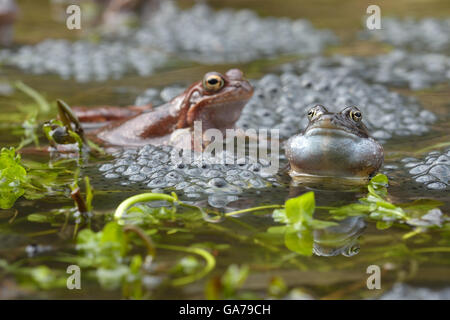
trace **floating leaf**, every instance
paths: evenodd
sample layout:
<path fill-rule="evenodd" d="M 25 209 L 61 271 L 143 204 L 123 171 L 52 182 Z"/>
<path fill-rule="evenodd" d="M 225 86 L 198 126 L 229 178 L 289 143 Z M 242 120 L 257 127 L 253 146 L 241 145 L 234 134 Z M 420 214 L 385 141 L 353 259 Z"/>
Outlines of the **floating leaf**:
<path fill-rule="evenodd" d="M 278 209 L 273 212 L 274 221 L 286 224 L 286 226 L 282 226 L 272 227 L 268 229 L 268 233 L 284 233 L 285 239 L 285 244 L 288 249 L 297 253 L 308 256 L 312 255 L 313 249 L 313 230 L 325 228 L 336 225 L 336 223 L 314 219 L 313 216 L 315 209 L 315 200 L 313 192 L 308 192 L 300 196 L 287 200 L 285 204 L 285 209 Z"/>
<path fill-rule="evenodd" d="M 306 228 L 300 231 L 290 230 L 285 233 L 285 244 L 288 249 L 297 253 L 307 256 L 311 256 L 313 252 L 313 245 L 314 241 L 312 230 Z"/>

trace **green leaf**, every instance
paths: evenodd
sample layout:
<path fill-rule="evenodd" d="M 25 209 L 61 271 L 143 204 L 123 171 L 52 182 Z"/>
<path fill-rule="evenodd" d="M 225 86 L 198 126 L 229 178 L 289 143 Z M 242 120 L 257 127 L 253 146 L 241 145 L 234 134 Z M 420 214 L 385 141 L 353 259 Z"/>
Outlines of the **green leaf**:
<path fill-rule="evenodd" d="M 245 265 L 240 267 L 232 263 L 227 270 L 221 278 L 221 282 L 223 287 L 223 292 L 225 300 L 226 299 L 233 297 L 238 289 L 242 287 L 246 280 L 248 276 L 250 271 L 249 267 Z"/>
<path fill-rule="evenodd" d="M 286 231 L 288 227 L 286 226 L 273 226 L 268 228 L 267 232 L 273 234 L 284 234 Z"/>
<path fill-rule="evenodd" d="M 288 219 L 291 224 L 301 224 L 305 221 L 311 220 L 315 209 L 315 203 L 314 192 L 308 192 L 300 196 L 287 200 L 285 204 L 286 211 L 286 215 Z"/>
<path fill-rule="evenodd" d="M 380 230 L 384 230 L 390 228 L 393 224 L 393 222 L 391 221 L 377 221 L 376 226 L 376 228 Z"/>
<path fill-rule="evenodd" d="M 142 257 L 139 255 L 134 255 L 131 261 L 130 266 L 130 271 L 134 274 L 139 274 L 141 268 L 143 263 Z"/>
<path fill-rule="evenodd" d="M 376 205 L 359 203 L 354 203 L 356 204 L 351 204 L 329 210 L 330 213 L 334 215 L 353 216 L 358 216 L 362 214 L 366 214 L 372 211 L 376 208 Z"/>
<path fill-rule="evenodd" d="M 272 218 L 273 218 L 275 222 L 284 223 L 289 223 L 289 220 L 286 214 L 286 210 L 284 209 L 277 209 L 273 211 Z"/>
<path fill-rule="evenodd" d="M 47 215 L 41 214 L 35 213 L 37 214 L 31 214 L 27 216 L 27 220 L 32 222 L 43 223 L 49 222 L 49 219 Z"/>
<path fill-rule="evenodd" d="M 284 280 L 279 276 L 274 276 L 270 281 L 268 288 L 268 295 L 275 298 L 281 298 L 287 293 L 288 289 L 288 288 Z"/>
<path fill-rule="evenodd" d="M 307 192 L 298 197 L 287 200 L 285 204 L 285 209 L 280 209 L 274 210 L 273 215 L 274 220 L 285 224 L 285 226 L 279 226 L 271 227 L 266 231 L 271 234 L 284 234 L 284 242 L 286 247 L 290 250 L 306 256 L 312 255 L 313 249 L 313 229 L 321 229 L 337 225 L 336 222 L 318 220 L 313 218 L 313 216 L 315 209 L 315 198 L 313 192 Z"/>
<path fill-rule="evenodd" d="M 24 185 L 27 181 L 27 172 L 20 162 L 20 155 L 15 155 L 15 148 L 2 148 L 0 152 L 0 209 L 8 209 L 12 207 L 17 199 L 25 193 Z"/>
<path fill-rule="evenodd" d="M 193 256 L 188 256 L 181 259 L 180 259 L 178 263 L 172 268 L 172 272 L 178 274 L 182 274 L 187 275 L 196 273 L 202 266 L 198 259 L 197 259 Z"/>
<path fill-rule="evenodd" d="M 378 174 L 370 180 L 368 187 L 369 195 L 368 200 L 371 201 L 375 198 L 380 200 L 384 199 L 387 195 L 387 193 L 388 179 L 386 175 L 382 174 Z"/>
<path fill-rule="evenodd" d="M 293 230 L 286 232 L 285 237 L 285 243 L 286 247 L 290 250 L 306 256 L 311 256 L 313 251 L 313 235 L 311 230 L 307 228 L 301 231 L 297 231 Z"/>
<path fill-rule="evenodd" d="M 127 253 L 127 242 L 125 238 L 125 235 L 122 228 L 118 223 L 114 222 L 110 222 L 104 227 L 101 238 L 101 243 L 115 247 L 120 250 L 120 255 L 123 256 Z"/>
<path fill-rule="evenodd" d="M 119 265 L 114 268 L 98 268 L 96 272 L 97 277 L 101 285 L 105 288 L 111 290 L 119 288 L 124 281 L 126 276 L 129 272 L 129 268 L 124 265 Z"/>
<path fill-rule="evenodd" d="M 387 187 L 388 185 L 388 179 L 386 175 L 378 173 L 377 175 L 370 180 L 370 184 L 374 186 L 381 187 Z"/>

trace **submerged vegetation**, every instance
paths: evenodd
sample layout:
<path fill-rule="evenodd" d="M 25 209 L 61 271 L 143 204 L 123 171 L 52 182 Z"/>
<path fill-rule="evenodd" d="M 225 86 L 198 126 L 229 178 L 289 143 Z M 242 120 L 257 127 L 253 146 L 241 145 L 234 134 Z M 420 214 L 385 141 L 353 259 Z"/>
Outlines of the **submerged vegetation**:
<path fill-rule="evenodd" d="M 124 200 L 113 210 L 99 210 L 93 205 L 96 192 L 91 186 L 89 176 L 84 176 L 80 166 L 90 155 L 90 148 L 77 119 L 63 101 L 56 101 L 59 118 L 43 124 L 43 133 L 55 150 L 62 144 L 73 144 L 78 156 L 66 159 L 54 157 L 47 163 L 24 160 L 14 147 L 0 149 L 0 208 L 11 209 L 20 197 L 30 200 L 57 195 L 74 200 L 71 205 L 29 214 L 26 219 L 29 223 L 50 226 L 49 230 L 40 232 L 36 236 L 58 234 L 67 242 L 66 249 L 46 255 L 46 246 L 27 246 L 28 256 L 9 263 L 4 259 L 0 260 L 0 277 L 13 277 L 21 287 L 28 290 L 65 288 L 69 281 L 63 266 L 76 265 L 83 269 L 83 279 L 97 284 L 105 290 L 121 291 L 121 297 L 137 299 L 151 298 L 161 290 L 204 282 L 203 295 L 209 299 L 235 298 L 240 299 L 267 297 L 284 298 L 288 297 L 312 298 L 302 287 L 289 287 L 280 275 L 269 279 L 264 290 L 249 290 L 244 287 L 256 266 L 247 261 L 240 265 L 232 263 L 225 270 L 219 260 L 233 249 L 226 243 L 196 241 L 202 234 L 217 233 L 248 248 L 254 248 L 259 254 L 272 256 L 272 263 L 266 263 L 265 269 L 279 268 L 282 263 L 304 271 L 312 267 L 303 257 L 311 257 L 321 244 L 342 249 L 349 244 L 340 238 L 318 239 L 319 231 L 335 230 L 348 218 L 355 217 L 374 223 L 380 231 L 393 227 L 403 231 L 402 241 L 392 246 L 383 255 L 405 259 L 431 253 L 450 252 L 445 245 L 450 233 L 450 221 L 439 209 L 444 203 L 429 199 L 418 199 L 409 203 L 394 203 L 388 193 L 388 178 L 383 174 L 375 175 L 367 186 L 367 194 L 354 202 L 336 206 L 316 206 L 315 192 L 310 191 L 289 199 L 283 204 L 272 203 L 223 213 L 209 207 L 204 207 L 181 201 L 176 194 L 144 193 L 131 196 Z M 31 88 L 21 83 L 21 88 L 47 113 L 51 104 Z M 407 243 L 416 237 L 419 243 L 427 243 L 427 238 L 440 236 L 445 246 L 410 248 Z M 266 227 L 248 225 L 245 217 L 256 216 L 261 219 L 272 218 Z M 39 148 L 35 129 L 32 134 L 25 131 L 19 150 L 34 140 Z M 13 217 L 0 227 L 8 231 L 11 221 L 19 219 L 17 210 Z M 84 189 L 78 186 L 80 179 L 84 179 Z M 326 266 L 314 262 L 320 271 Z M 381 257 L 377 254 L 372 254 L 377 260 Z M 236 226 L 243 232 L 235 232 Z"/>
<path fill-rule="evenodd" d="M 82 298 L 87 299 L 369 299 L 384 296 L 396 284 L 437 289 L 450 284 L 450 226 L 448 192 L 449 127 L 449 92 L 445 79 L 449 67 L 445 34 L 445 11 L 439 2 L 419 4 L 406 14 L 417 14 L 417 23 L 437 30 L 428 34 L 410 29 L 406 38 L 401 19 L 388 21 L 395 29 L 384 42 L 359 37 L 362 16 L 349 6 L 322 5 L 320 11 L 308 2 L 289 1 L 281 6 L 273 0 L 238 14 L 226 9 L 232 1 L 211 2 L 217 12 L 202 5 L 193 10 L 178 9 L 166 12 L 165 19 L 178 15 L 190 27 L 180 30 L 192 37 L 180 37 L 178 23 L 170 33 L 162 32 L 159 39 L 146 39 L 146 28 L 131 31 L 143 39 L 104 37 L 83 23 L 83 35 L 66 29 L 64 21 L 50 23 L 48 1 L 18 1 L 26 16 L 41 15 L 18 21 L 18 39 L 10 49 L 3 49 L 2 61 L 0 137 L 0 299 Z M 93 106 L 146 106 L 150 109 L 170 100 L 201 74 L 212 71 L 222 71 L 225 67 L 242 69 L 256 91 L 237 122 L 237 128 L 279 128 L 282 141 L 306 126 L 309 104 L 318 103 L 340 108 L 351 104 L 360 107 L 372 137 L 383 144 L 385 161 L 379 174 L 357 188 L 348 190 L 339 184 L 331 191 L 322 189 L 322 185 L 293 184 L 282 167 L 279 171 L 279 182 L 225 190 L 221 177 L 215 181 L 220 187 L 214 189 L 207 187 L 215 171 L 194 170 L 188 181 L 182 168 L 173 175 L 170 187 L 149 187 L 148 183 L 170 174 L 173 166 L 140 159 L 145 164 L 137 166 L 139 153 L 123 162 L 125 153 L 110 155 L 89 139 L 90 124 L 82 126 L 69 105 L 85 110 Z M 219 29 L 191 25 L 192 13 L 201 23 L 216 17 L 236 16 L 256 34 L 264 33 L 264 37 L 252 39 L 253 53 L 235 43 L 248 43 L 249 34 L 229 27 L 228 19 L 212 19 Z M 273 50 L 273 39 L 282 47 L 296 49 L 279 33 L 265 32 L 270 29 L 291 33 L 291 26 L 304 35 L 304 50 Z M 370 290 L 367 285 L 371 265 L 381 269 L 381 290 Z M 382 17 L 401 14 L 403 1 L 383 4 Z M 159 51 L 135 49 L 127 41 L 141 43 L 161 41 Z M 408 41 L 399 47 L 395 42 L 419 38 L 421 44 L 410 50 Z M 270 15 L 309 19 L 313 23 L 283 19 L 273 19 Z M 167 32 L 167 26 L 147 18 L 146 23 Z M 239 178 L 242 171 L 233 169 L 222 178 Z M 146 170 L 146 180 L 132 181 L 131 177 Z M 330 29 L 341 38 L 340 44 L 329 39 Z M 216 65 L 214 63 L 238 60 L 246 63 Z M 51 30 L 35 29 L 36 22 L 46 19 L 42 26 Z M 430 55 L 429 46 L 437 46 L 438 54 Z M 245 7 L 254 5 L 235 2 L 230 6 Z M 315 53 L 311 57 L 299 56 L 302 51 Z M 48 32 L 64 39 L 50 39 Z M 111 168 L 101 173 L 101 164 Z M 14 64 L 4 59 L 19 58 Z M 280 165 L 288 163 L 281 155 Z M 208 178 L 199 182 L 196 175 Z M 197 189 L 209 192 L 208 198 Z M 150 149 L 143 157 L 154 155 Z"/>
<path fill-rule="evenodd" d="M 41 180 L 43 168 L 27 168 L 13 148 L 3 148 L 0 157 L 1 194 L 0 203 L 3 209 L 11 208 L 18 198 L 35 199 L 59 188 L 63 194 L 70 194 L 75 206 L 27 215 L 28 222 L 50 225 L 55 233 L 63 234 L 70 228 L 73 236 L 68 239 L 73 249 L 48 256 L 44 261 L 78 265 L 88 278 L 96 281 L 103 288 L 109 290 L 121 289 L 123 297 L 138 299 L 152 297 L 152 291 L 162 287 L 183 286 L 209 278 L 205 287 L 205 297 L 213 299 L 222 298 L 248 298 L 261 297 L 261 293 L 241 289 L 252 269 L 247 265 L 232 265 L 219 277 L 213 275 L 222 250 L 232 250 L 226 244 L 196 243 L 193 238 L 197 230 L 217 232 L 250 246 L 255 246 L 301 269 L 307 268 L 300 257 L 314 255 L 315 231 L 339 226 L 339 222 L 349 217 L 360 217 L 375 222 L 378 229 L 382 230 L 395 226 L 409 226 L 403 236 L 403 242 L 415 236 L 438 230 L 444 238 L 449 235 L 450 223 L 438 208 L 442 203 L 432 200 L 421 199 L 408 204 L 395 204 L 389 200 L 387 176 L 380 174 L 376 175 L 367 186 L 368 194 L 354 203 L 333 207 L 316 206 L 315 193 L 311 191 L 287 200 L 283 205 L 273 204 L 224 213 L 186 203 L 178 199 L 177 194 L 147 193 L 135 195 L 124 200 L 115 210 L 100 214 L 92 204 L 94 192 L 86 175 L 85 178 L 85 197 L 78 186 L 79 170 L 72 172 L 70 184 L 57 182 L 60 175 L 56 172 Z M 3 276 L 13 275 L 19 283 L 29 288 L 65 288 L 67 275 L 61 268 L 51 268 L 44 264 L 29 266 L 30 258 L 25 258 L 9 265 L 6 260 L 0 260 Z M 296 287 L 289 292 L 282 278 L 276 277 L 271 280 L 264 295 L 281 297 L 290 294 L 305 294 Z M 261 230 L 248 224 L 239 218 L 247 215 L 270 216 L 277 225 Z M 406 244 L 398 243 L 396 249 L 401 256 L 419 255 L 429 252 L 449 252 L 447 247 L 433 247 L 410 250 Z M 227 225 L 226 221 L 232 221 L 247 231 L 243 234 L 237 233 Z M 177 253 L 178 259 L 168 261 L 159 251 Z M 174 242 L 182 233 L 189 239 L 182 247 Z M 99 221 L 107 222 L 100 228 Z M 70 193 L 63 189 L 70 187 Z"/>

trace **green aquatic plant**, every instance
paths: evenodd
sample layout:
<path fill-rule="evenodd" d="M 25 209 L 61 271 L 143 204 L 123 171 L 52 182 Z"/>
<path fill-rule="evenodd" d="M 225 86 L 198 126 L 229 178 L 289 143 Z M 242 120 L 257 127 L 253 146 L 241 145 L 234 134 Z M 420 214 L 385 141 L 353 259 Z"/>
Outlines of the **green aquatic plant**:
<path fill-rule="evenodd" d="M 71 109 L 68 104 L 59 99 L 56 101 L 59 119 L 53 119 L 43 124 L 43 130 L 46 137 L 52 147 L 56 150 L 58 145 L 65 145 L 76 144 L 80 160 L 82 159 L 82 155 L 86 154 L 92 150 L 100 154 L 104 154 L 104 150 L 90 140 L 85 135 L 84 130 L 77 116 Z"/>
<path fill-rule="evenodd" d="M 125 200 L 119 205 L 115 211 L 114 216 L 115 219 L 119 220 L 119 223 L 123 223 L 122 219 L 125 214 L 129 208 L 136 204 L 145 202 L 160 201 L 165 201 L 169 203 L 173 206 L 171 211 L 173 215 L 176 211 L 175 206 L 179 206 L 190 209 L 193 209 L 199 213 L 201 213 L 201 215 L 205 221 L 214 222 L 220 221 L 221 217 L 215 214 L 210 215 L 204 210 L 201 207 L 188 204 L 179 200 L 177 195 L 173 192 L 169 195 L 158 193 L 145 193 L 133 196 Z"/>
<path fill-rule="evenodd" d="M 0 152 L 0 209 L 7 209 L 12 207 L 17 199 L 25 193 L 25 189 L 28 182 L 27 172 L 21 163 L 21 157 L 16 153 L 14 148 L 2 148 Z"/>
<path fill-rule="evenodd" d="M 17 81 L 13 83 L 13 85 L 16 89 L 20 91 L 32 99 L 34 102 L 33 109 L 36 105 L 40 113 L 44 114 L 48 114 L 51 110 L 51 104 L 45 99 L 43 95 L 34 89 L 30 87 L 24 83 L 20 81 Z"/>
<path fill-rule="evenodd" d="M 287 200 L 284 205 L 268 205 L 231 212 L 224 215 L 228 217 L 247 212 L 252 212 L 275 208 L 272 215 L 274 221 L 285 225 L 271 227 L 266 231 L 270 234 L 283 236 L 285 246 L 292 251 L 305 256 L 312 256 L 314 240 L 313 230 L 328 228 L 337 224 L 333 221 L 325 221 L 312 218 L 317 209 L 325 211 L 330 219 L 339 221 L 350 216 L 364 216 L 376 222 L 376 226 L 380 229 L 387 229 L 395 223 L 405 223 L 416 228 L 412 231 L 404 235 L 405 240 L 424 231 L 428 228 L 440 227 L 445 219 L 438 208 L 443 203 L 433 200 L 423 199 L 405 204 L 395 204 L 389 201 L 387 188 L 389 179 L 383 174 L 378 174 L 370 180 L 367 188 L 369 193 L 364 197 L 359 199 L 358 202 L 338 207 L 316 207 L 313 192 L 304 193 L 298 197 Z"/>
<path fill-rule="evenodd" d="M 20 143 L 16 150 L 18 150 L 32 143 L 36 146 L 39 147 L 40 126 L 38 120 L 49 116 L 49 115 L 54 109 L 51 103 L 39 92 L 20 81 L 16 81 L 11 84 L 18 92 L 23 93 L 26 97 L 30 98 L 31 102 L 27 102 L 22 99 L 19 101 L 10 101 L 16 111 L 6 112 L 2 115 L 2 126 L 11 126 L 11 133 L 14 135 L 23 135 Z M 18 122 L 21 122 L 21 126 L 18 126 Z"/>
<path fill-rule="evenodd" d="M 315 200 L 313 192 L 308 192 L 300 196 L 287 200 L 284 209 L 278 209 L 274 210 L 272 217 L 277 222 L 284 224 L 286 226 L 279 226 L 268 228 L 268 233 L 280 233 L 284 234 L 284 241 L 287 248 L 300 254 L 310 256 L 313 252 L 313 230 L 336 225 L 336 222 L 323 221 L 312 218 L 315 211 Z"/>
<path fill-rule="evenodd" d="M 73 173 L 66 167 L 62 167 L 73 160 L 65 160 L 51 165 L 47 163 L 41 164 L 30 161 L 24 161 L 14 148 L 2 148 L 0 152 L 0 209 L 6 209 L 11 208 L 19 197 L 23 196 L 27 199 L 32 200 L 41 198 L 51 194 L 63 193 L 67 186 L 68 180 L 73 179 Z M 56 191 L 57 188 L 61 191 Z"/>
<path fill-rule="evenodd" d="M 139 271 L 143 262 L 141 256 L 137 254 L 130 257 L 126 257 L 132 247 L 129 239 L 123 227 L 114 222 L 109 222 L 100 232 L 94 232 L 89 229 L 85 229 L 79 232 L 76 241 L 76 248 L 79 253 L 75 260 L 78 265 L 82 268 L 93 268 L 96 276 L 102 286 L 108 289 L 115 289 L 125 285 L 129 286 L 136 282 L 136 278 L 141 276 Z M 137 289 L 138 293 L 141 290 Z"/>
<path fill-rule="evenodd" d="M 17 149 L 18 150 L 22 149 L 25 146 L 29 145 L 30 143 L 34 143 L 35 147 L 39 147 L 39 137 L 37 131 L 38 126 L 37 119 L 37 111 L 34 111 L 27 115 L 27 118 L 23 121 L 22 125 L 23 133 L 24 136 L 21 141 Z"/>
<path fill-rule="evenodd" d="M 72 144 L 76 144 L 78 148 L 78 152 L 81 156 L 84 150 L 88 147 L 87 141 L 84 135 L 84 131 L 78 119 L 65 102 L 61 100 L 57 100 L 58 113 L 60 120 L 53 119 L 43 124 L 43 131 L 51 146 L 56 149 L 59 144 L 67 145 Z"/>
<path fill-rule="evenodd" d="M 89 275 L 89 279 L 95 279 L 103 288 L 113 290 L 121 289 L 123 297 L 139 299 L 150 295 L 153 290 L 144 287 L 147 278 L 157 286 L 184 286 L 206 278 L 205 296 L 209 299 L 249 299 L 261 296 L 261 292 L 245 291 L 244 284 L 254 264 L 238 266 L 231 264 L 221 276 L 209 276 L 216 267 L 216 257 L 221 250 L 217 244 L 209 245 L 193 241 L 197 230 L 219 232 L 250 246 L 256 246 L 263 252 L 271 253 L 272 264 L 292 265 L 304 270 L 310 268 L 302 256 L 312 256 L 314 240 L 314 231 L 337 225 L 335 221 L 354 215 L 364 215 L 371 221 L 386 223 L 404 223 L 417 227 L 413 232 L 421 232 L 437 223 L 433 217 L 423 218 L 441 204 L 427 199 L 405 204 L 392 204 L 387 191 L 387 177 L 378 174 L 368 185 L 368 194 L 356 203 L 339 207 L 324 207 L 316 206 L 314 192 L 307 192 L 295 198 L 289 199 L 282 205 L 274 204 L 239 210 L 222 214 L 185 203 L 174 194 L 146 193 L 136 195 L 122 201 L 113 214 L 101 215 L 107 220 L 114 219 L 97 232 L 91 229 L 91 223 L 79 224 L 80 232 L 74 232 L 76 253 L 58 255 L 54 259 L 60 262 L 68 262 L 79 265 Z M 234 217 L 243 213 L 271 211 L 272 219 L 281 225 L 262 230 Z M 83 197 L 77 184 L 72 182 L 72 196 L 80 213 L 95 212 L 92 207 L 92 192 L 88 178 L 85 178 L 87 196 Z M 60 283 L 57 273 L 48 272 L 41 267 L 24 278 L 42 289 L 48 281 L 47 289 Z M 271 279 L 266 294 L 271 297 L 283 297 L 290 294 L 289 289 L 280 277 Z M 52 212 L 46 214 L 34 213 L 28 216 L 28 221 L 49 223 L 59 226 L 63 225 L 62 215 Z M 430 247 L 398 252 L 401 257 L 427 253 Z M 238 224 L 245 229 L 246 233 L 237 233 L 225 224 L 216 223 L 224 221 L 231 223 L 240 220 Z M 178 253 L 176 262 L 164 260 L 166 256 L 159 253 L 166 250 Z M 155 271 L 155 265 L 162 265 L 157 261 L 163 261 L 164 275 Z M 315 215 L 320 211 L 327 213 L 319 220 Z M 187 239 L 188 245 L 175 245 Z M 448 228 L 448 224 L 442 222 L 442 228 Z M 79 181 L 76 173 L 73 181 Z M 265 241 L 270 237 L 277 241 Z M 292 252 L 286 255 L 286 248 Z M 261 234 L 269 236 L 264 238 Z"/>
<path fill-rule="evenodd" d="M 356 203 L 334 208 L 327 208 L 332 216 L 336 219 L 342 219 L 351 216 L 367 215 L 369 219 L 376 221 L 378 229 L 387 229 L 395 223 L 405 223 L 412 226 L 417 226 L 423 228 L 440 226 L 442 224 L 443 216 L 438 207 L 444 204 L 438 201 L 426 199 L 417 200 L 411 203 L 401 204 L 395 204 L 389 201 L 387 189 L 388 183 L 388 178 L 383 174 L 377 174 L 368 185 L 368 192 L 367 196 L 362 198 Z"/>
<path fill-rule="evenodd" d="M 44 265 L 40 265 L 32 267 L 26 267 L 19 263 L 10 264 L 6 260 L 0 259 L 0 269 L 10 274 L 14 274 L 16 279 L 21 285 L 22 287 L 29 288 L 35 288 L 39 289 L 48 290 L 58 288 L 66 288 L 67 274 L 61 270 L 57 270 L 51 269 Z"/>
<path fill-rule="evenodd" d="M 175 193 L 169 195 L 157 193 L 144 193 L 126 199 L 118 206 L 114 214 L 114 218 L 118 221 L 118 223 L 126 226 L 124 216 L 129 209 L 134 205 L 143 202 L 160 201 L 164 201 L 172 204 L 172 208 L 168 212 L 161 207 L 158 215 L 161 216 L 169 212 L 173 221 L 176 210 L 176 206 L 180 206 L 200 213 L 203 218 L 207 220 L 214 221 L 213 219 L 206 215 L 206 213 L 199 207 L 184 203 L 185 202 L 180 201 Z M 215 268 L 215 259 L 209 252 L 204 249 L 196 247 L 186 247 L 162 244 L 155 244 L 156 248 L 184 252 L 190 254 L 195 254 L 203 258 L 205 262 L 205 265 L 203 269 L 194 274 L 189 274 L 184 277 L 172 280 L 171 283 L 176 286 L 185 285 L 202 278 Z M 156 213 L 153 209 L 150 213 Z"/>
<path fill-rule="evenodd" d="M 221 276 L 217 276 L 213 277 L 206 283 L 205 290 L 205 295 L 206 299 L 210 300 L 227 299 L 257 299 L 258 297 L 255 293 L 248 291 L 242 291 L 241 288 L 245 283 L 250 273 L 250 268 L 246 265 L 239 266 L 235 264 L 231 264 Z"/>

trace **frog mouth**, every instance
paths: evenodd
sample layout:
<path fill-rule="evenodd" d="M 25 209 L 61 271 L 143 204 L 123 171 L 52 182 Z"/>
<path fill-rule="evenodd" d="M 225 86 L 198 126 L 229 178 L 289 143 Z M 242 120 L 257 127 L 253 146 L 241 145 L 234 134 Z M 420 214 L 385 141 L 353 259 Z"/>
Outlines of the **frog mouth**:
<path fill-rule="evenodd" d="M 350 137 L 354 138 L 358 136 L 352 131 L 348 129 L 342 127 L 330 126 L 315 126 L 309 128 L 305 131 L 304 135 L 309 136 L 317 135 L 334 136 Z"/>

